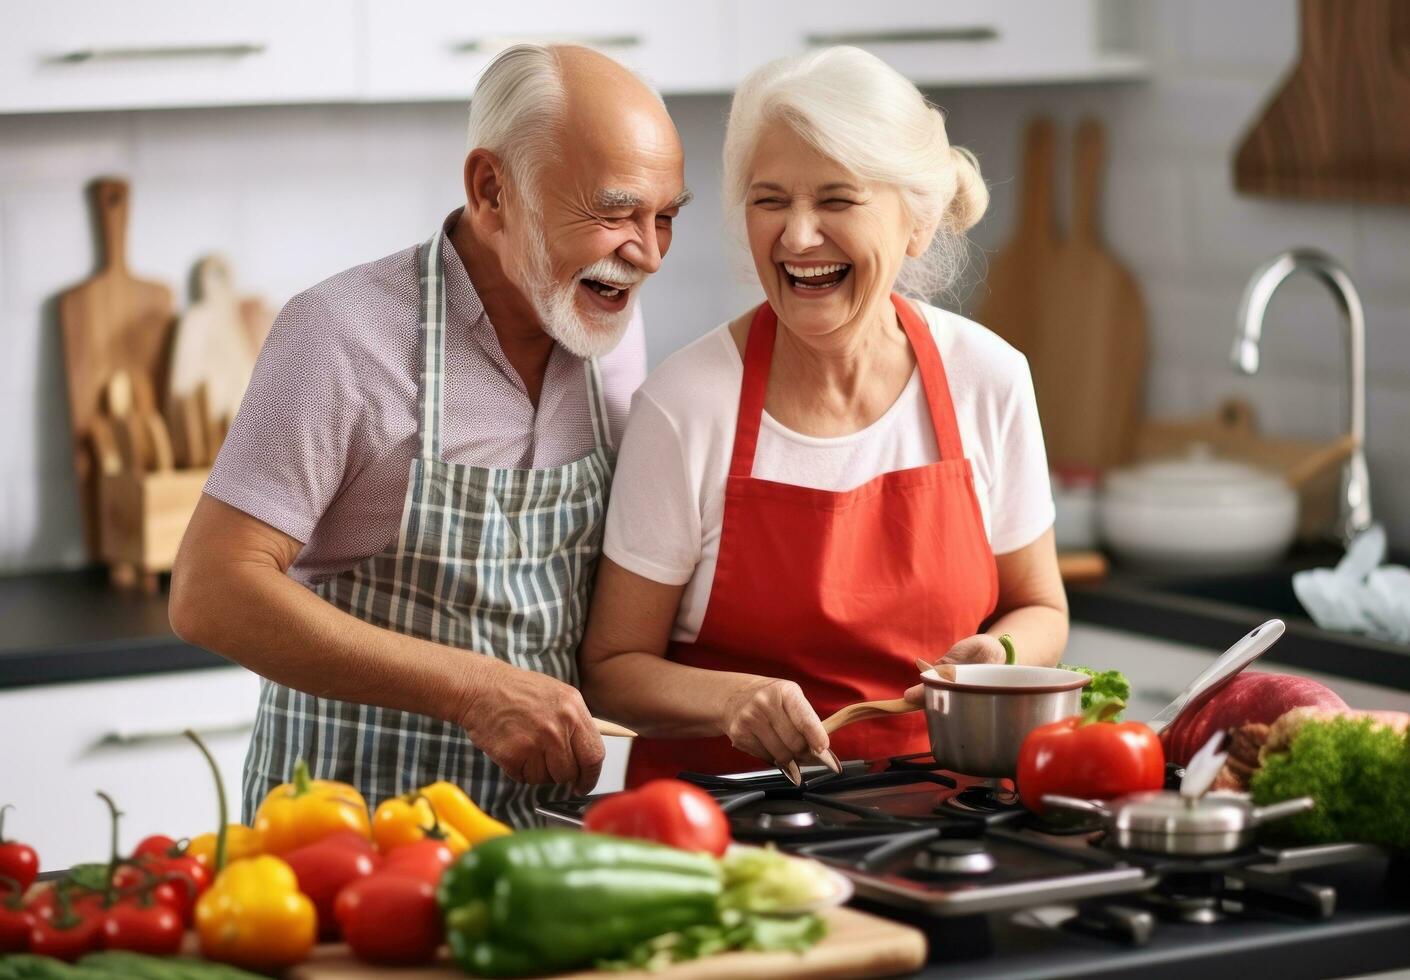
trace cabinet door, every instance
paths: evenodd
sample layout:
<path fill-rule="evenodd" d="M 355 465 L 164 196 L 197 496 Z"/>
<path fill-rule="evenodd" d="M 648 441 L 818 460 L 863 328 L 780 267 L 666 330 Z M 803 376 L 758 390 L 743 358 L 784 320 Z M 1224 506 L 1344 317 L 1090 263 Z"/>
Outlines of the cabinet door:
<path fill-rule="evenodd" d="M 7 835 L 30 842 L 39 852 L 43 869 L 61 869 L 78 862 L 107 860 L 109 848 L 107 809 L 94 792 L 108 791 L 123 812 L 120 845 L 126 850 L 151 832 L 190 837 L 217 828 L 217 812 L 213 783 L 201 754 L 179 733 L 187 727 L 200 733 L 219 762 L 233 821 L 239 819 L 241 770 L 257 705 L 259 678 L 241 668 L 218 668 L 145 677 L 0 691 L 0 801 L 15 805 L 6 822 Z"/>
<path fill-rule="evenodd" d="M 347 100 L 356 96 L 360 58 L 359 0 L 322 0 L 318 4 L 247 0 L 234 4 L 189 3 L 184 0 L 125 0 L 121 4 L 88 0 L 47 0 L 17 7 L 0 33 L 0 111 L 132 108 Z"/>
<path fill-rule="evenodd" d="M 889 0 L 885 3 L 861 4 L 839 0 L 785 0 L 766 4 L 736 0 L 740 66 L 745 73 L 774 58 L 832 45 L 855 45 L 876 54 L 918 85 L 956 83 L 1017 82 L 1091 76 L 1097 61 L 1097 26 L 1093 0 Z"/>
<path fill-rule="evenodd" d="M 373 1 L 368 6 L 368 99 L 469 99 L 479 75 L 499 51 L 517 42 L 577 42 L 599 49 L 644 75 L 664 93 L 722 91 L 727 85 L 727 30 L 732 11 L 725 3 L 667 4 L 645 0 L 610 0 L 589 4 L 550 0 L 488 4 L 438 0 L 414 0 L 396 4 Z"/>

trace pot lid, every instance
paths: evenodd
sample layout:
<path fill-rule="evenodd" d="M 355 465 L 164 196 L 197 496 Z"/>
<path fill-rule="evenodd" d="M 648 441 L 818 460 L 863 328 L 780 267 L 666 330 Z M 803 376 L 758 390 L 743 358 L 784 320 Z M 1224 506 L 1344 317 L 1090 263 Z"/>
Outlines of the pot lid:
<path fill-rule="evenodd" d="M 1290 498 L 1293 492 L 1280 476 L 1241 462 L 1217 458 L 1206 443 L 1193 444 L 1185 456 L 1144 463 L 1108 473 L 1105 482 L 1105 494 L 1121 499 L 1147 501 L 1161 504 L 1206 506 L 1221 503 L 1249 503 L 1266 504 L 1282 498 Z"/>
<path fill-rule="evenodd" d="M 1112 824 L 1119 829 L 1147 833 L 1172 834 L 1210 834 L 1242 831 L 1253 826 L 1251 801 L 1246 795 L 1230 793 L 1212 793 L 1196 799 L 1182 797 L 1178 792 L 1162 790 L 1128 796 L 1112 803 Z"/>

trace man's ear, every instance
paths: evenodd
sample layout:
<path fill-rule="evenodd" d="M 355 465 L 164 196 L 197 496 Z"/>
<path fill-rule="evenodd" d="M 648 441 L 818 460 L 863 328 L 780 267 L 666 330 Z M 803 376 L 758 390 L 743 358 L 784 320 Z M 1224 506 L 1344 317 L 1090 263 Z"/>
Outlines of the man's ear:
<path fill-rule="evenodd" d="M 494 154 L 482 148 L 476 148 L 467 156 L 464 166 L 464 177 L 467 205 L 465 211 L 483 235 L 503 230 L 503 211 L 502 207 L 504 190 L 502 165 Z"/>

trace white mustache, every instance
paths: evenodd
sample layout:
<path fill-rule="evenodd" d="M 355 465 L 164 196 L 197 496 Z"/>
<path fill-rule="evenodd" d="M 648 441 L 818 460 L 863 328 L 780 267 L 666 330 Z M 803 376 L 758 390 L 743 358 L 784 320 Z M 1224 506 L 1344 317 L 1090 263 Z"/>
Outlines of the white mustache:
<path fill-rule="evenodd" d="M 579 280 L 589 279 L 614 286 L 627 287 L 633 286 L 643 281 L 647 277 L 647 273 L 613 255 L 608 255 L 582 270 L 578 275 Z"/>

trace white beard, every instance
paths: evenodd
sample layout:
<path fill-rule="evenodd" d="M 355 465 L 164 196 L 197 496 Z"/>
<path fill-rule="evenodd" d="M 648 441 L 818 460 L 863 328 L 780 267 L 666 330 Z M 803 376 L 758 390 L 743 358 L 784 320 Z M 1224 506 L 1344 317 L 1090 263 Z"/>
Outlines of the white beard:
<path fill-rule="evenodd" d="M 636 285 L 646 278 L 641 272 L 614 258 L 607 264 L 620 270 L 619 279 L 624 282 L 634 282 L 633 291 L 623 309 L 615 313 L 580 307 L 576 295 L 582 272 L 565 284 L 555 283 L 551 271 L 547 243 L 538 216 L 531 217 L 527 267 L 528 295 L 546 333 L 573 355 L 585 359 L 603 356 L 615 349 L 627 329 L 634 310 Z M 593 269 L 603 263 L 595 263 Z"/>

